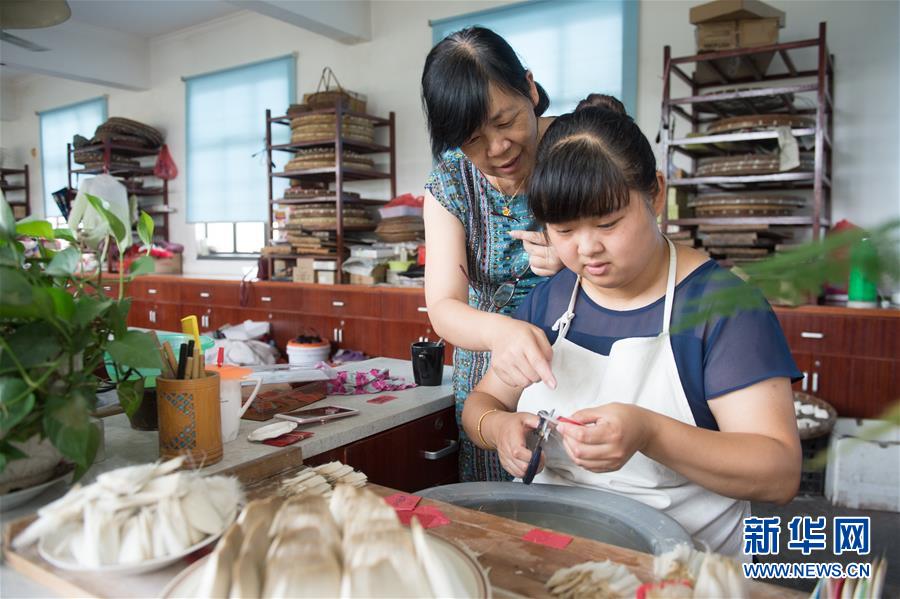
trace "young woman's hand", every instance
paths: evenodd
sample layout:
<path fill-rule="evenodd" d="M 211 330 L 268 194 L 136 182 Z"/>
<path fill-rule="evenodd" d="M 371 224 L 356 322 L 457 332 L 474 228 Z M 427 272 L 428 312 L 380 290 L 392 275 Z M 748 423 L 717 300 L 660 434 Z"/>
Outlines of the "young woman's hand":
<path fill-rule="evenodd" d="M 512 387 L 523 388 L 541 380 L 551 388 L 556 388 L 556 380 L 551 370 L 552 348 L 544 332 L 535 325 L 512 318 L 503 318 L 502 322 L 498 322 L 490 337 L 491 366 L 501 381 Z"/>
<path fill-rule="evenodd" d="M 580 410 L 568 417 L 583 424 L 581 425 L 562 423 L 556 429 L 562 434 L 565 448 L 571 459 L 578 465 L 592 472 L 607 472 L 619 470 L 637 451 L 641 451 L 647 444 L 651 433 L 648 423 L 650 419 L 647 410 L 636 406 L 618 403 L 610 403 L 602 406 Z"/>
<path fill-rule="evenodd" d="M 531 269 L 537 276 L 551 276 L 561 270 L 563 266 L 555 250 L 550 244 L 542 232 L 521 230 L 513 230 L 508 234 L 515 239 L 521 240 L 529 258 Z"/>
<path fill-rule="evenodd" d="M 519 479 L 524 475 L 530 461 L 532 452 L 526 447 L 526 435 L 538 426 L 540 420 L 537 415 L 523 412 L 509 412 L 500 411 L 488 415 L 486 425 L 491 426 L 490 437 L 494 440 L 501 464 L 505 470 Z M 538 470 L 539 472 L 543 467 L 543 458 Z"/>

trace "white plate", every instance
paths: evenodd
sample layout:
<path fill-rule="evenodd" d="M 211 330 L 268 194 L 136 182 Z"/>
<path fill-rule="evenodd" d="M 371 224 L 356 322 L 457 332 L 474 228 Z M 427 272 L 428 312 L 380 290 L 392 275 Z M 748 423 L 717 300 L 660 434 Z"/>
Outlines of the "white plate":
<path fill-rule="evenodd" d="M 426 538 L 430 547 L 441 560 L 444 565 L 452 571 L 465 589 L 465 597 L 473 598 L 488 599 L 492 598 L 492 591 L 487 574 L 474 558 L 453 543 L 430 534 L 426 534 Z M 197 596 L 203 573 L 203 568 L 209 558 L 207 556 L 185 568 L 166 586 L 161 595 L 163 599 L 171 599 Z"/>
<path fill-rule="evenodd" d="M 166 567 L 203 548 L 216 541 L 223 533 L 219 533 L 208 537 L 202 541 L 188 548 L 180 554 L 153 559 L 138 564 L 106 565 L 96 568 L 89 568 L 77 563 L 66 560 L 62 557 L 51 554 L 45 547 L 45 540 L 41 540 L 38 546 L 38 551 L 41 557 L 55 567 L 64 570 L 105 574 L 128 575 L 147 573 Z"/>
<path fill-rule="evenodd" d="M 72 476 L 73 468 L 70 467 L 68 470 L 38 485 L 8 493 L 0 496 L 0 512 L 10 510 L 20 506 L 44 492 L 48 488 Z"/>

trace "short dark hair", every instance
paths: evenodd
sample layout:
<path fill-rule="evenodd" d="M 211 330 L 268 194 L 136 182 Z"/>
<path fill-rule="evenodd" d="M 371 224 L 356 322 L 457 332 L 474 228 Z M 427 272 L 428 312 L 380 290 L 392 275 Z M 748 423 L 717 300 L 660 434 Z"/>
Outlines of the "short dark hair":
<path fill-rule="evenodd" d="M 483 27 L 470 27 L 450 34 L 431 49 L 426 59 L 422 77 L 422 98 L 430 135 L 432 152 L 436 160 L 445 150 L 461 146 L 488 119 L 489 101 L 489 85 L 493 83 L 507 90 L 529 97 L 529 88 L 525 69 L 511 46 L 497 33 Z M 549 105 L 549 99 L 544 89 L 536 83 L 539 99 L 534 113 L 539 116 L 544 113 Z"/>
<path fill-rule="evenodd" d="M 656 160 L 649 142 L 618 100 L 610 96 L 591 94 L 571 113 L 557 117 L 548 128 L 538 146 L 535 168 L 530 179 L 528 194 L 530 207 L 537 221 L 544 223 L 556 223 L 607 216 L 629 205 L 631 189 L 644 194 L 648 201 L 660 191 L 656 175 Z"/>

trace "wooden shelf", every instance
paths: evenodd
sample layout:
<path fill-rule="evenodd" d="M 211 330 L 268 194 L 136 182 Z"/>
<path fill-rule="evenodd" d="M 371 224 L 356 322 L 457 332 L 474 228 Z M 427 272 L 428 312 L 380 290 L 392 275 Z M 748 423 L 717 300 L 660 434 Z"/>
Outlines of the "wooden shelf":
<path fill-rule="evenodd" d="M 27 189 L 25 185 L 0 185 L 0 190 L 5 192 L 10 191 L 19 191 Z"/>
<path fill-rule="evenodd" d="M 271 173 L 271 177 L 298 179 L 304 178 L 317 181 L 332 182 L 336 180 L 337 171 L 337 167 L 325 167 L 282 172 Z M 341 172 L 344 180 L 351 181 L 391 179 L 391 174 L 370 170 L 347 167 L 342 167 Z"/>
<path fill-rule="evenodd" d="M 300 205 L 318 203 L 332 202 L 336 203 L 337 198 L 333 196 L 324 196 L 313 198 L 283 198 L 270 200 L 270 203 L 274 205 L 278 204 L 285 205 Z M 349 198 L 345 197 L 342 201 L 343 204 L 347 204 L 383 206 L 388 200 L 382 200 L 362 198 Z"/>
<path fill-rule="evenodd" d="M 2 167 L 4 168 L 0 168 L 0 176 L 13 175 L 21 175 L 26 173 L 26 169 L 22 169 L 8 168 Z"/>
<path fill-rule="evenodd" d="M 154 156 L 158 154 L 161 148 L 157 147 L 154 148 L 119 142 L 100 142 L 74 148 L 74 151 L 104 151 L 107 147 L 115 151 L 120 154 L 125 154 L 136 157 L 150 156 Z"/>
<path fill-rule="evenodd" d="M 326 260 L 337 260 L 337 254 L 268 254 L 263 257 L 275 259 L 295 259 L 310 258 Z M 274 281 L 278 279 L 270 279 Z"/>
<path fill-rule="evenodd" d="M 317 109 L 308 111 L 292 116 L 285 115 L 274 117 L 268 117 L 268 122 L 289 125 L 291 120 L 305 115 L 326 114 L 334 114 L 338 111 L 334 106 L 329 108 Z M 390 124 L 390 119 L 388 119 L 364 113 L 350 111 L 341 109 L 340 113 L 344 116 L 351 116 L 369 120 L 373 122 L 375 126 L 386 126 Z"/>
<path fill-rule="evenodd" d="M 135 188 L 127 189 L 127 193 L 130 195 L 141 196 L 157 196 L 164 195 L 165 191 L 164 191 L 163 187 L 144 187 L 142 188 Z"/>
<path fill-rule="evenodd" d="M 122 168 L 112 168 L 108 170 L 108 174 L 115 176 L 122 177 L 146 176 L 153 175 L 154 171 L 154 167 L 126 167 Z M 89 168 L 72 169 L 71 174 L 89 174 L 93 175 L 107 173 L 107 171 L 105 167 L 93 167 Z"/>
<path fill-rule="evenodd" d="M 773 225 L 796 226 L 810 226 L 815 222 L 813 217 L 809 216 L 778 216 L 774 217 L 752 216 L 736 216 L 732 217 L 704 217 L 671 219 L 667 221 L 669 225 L 682 226 L 713 225 L 760 225 L 764 224 Z M 830 227 L 830 222 L 826 219 L 820 219 L 819 226 Z"/>
<path fill-rule="evenodd" d="M 756 131 L 706 135 L 673 139 L 669 142 L 670 146 L 687 155 L 694 156 L 704 156 L 726 151 L 716 148 L 704 149 L 698 148 L 692 148 L 691 146 L 710 144 L 733 143 L 739 143 L 743 142 L 750 143 L 777 142 L 778 136 L 777 130 L 767 130 L 765 131 Z M 796 137 L 815 136 L 815 128 L 795 128 L 790 131 Z"/>
<path fill-rule="evenodd" d="M 24 208 L 24 217 L 30 216 L 31 212 L 30 203 L 30 177 L 27 163 L 23 168 L 19 169 L 15 168 L 0 168 L 0 190 L 5 193 L 10 192 L 19 197 L 14 198 L 6 197 L 6 201 L 12 206 L 20 208 Z M 12 177 L 21 177 L 20 181 L 8 182 L 6 179 L 7 176 Z M 14 215 L 16 220 L 23 217 L 21 210 Z"/>
<path fill-rule="evenodd" d="M 757 175 L 727 176 L 694 177 L 678 178 L 668 181 L 668 185 L 674 187 L 690 187 L 702 185 L 738 186 L 753 184 L 785 184 L 789 187 L 799 187 L 796 183 L 809 183 L 814 182 L 815 172 L 789 172 L 781 173 Z"/>
<path fill-rule="evenodd" d="M 390 147 L 345 138 L 341 140 L 343 148 L 349 150 L 362 154 L 368 154 L 390 152 Z M 303 149 L 321 147 L 332 147 L 336 145 L 336 140 L 332 139 L 328 140 L 323 140 L 304 142 L 294 142 L 287 144 L 273 145 L 272 150 L 291 152 L 295 152 Z"/>
<path fill-rule="evenodd" d="M 337 230 L 336 226 L 317 226 L 295 225 L 290 225 L 294 231 L 323 232 L 336 232 Z M 371 225 L 347 225 L 343 226 L 343 232 L 365 232 L 372 231 L 376 228 L 377 224 L 373 224 Z M 287 230 L 287 226 L 281 227 L 272 227 L 278 230 Z"/>

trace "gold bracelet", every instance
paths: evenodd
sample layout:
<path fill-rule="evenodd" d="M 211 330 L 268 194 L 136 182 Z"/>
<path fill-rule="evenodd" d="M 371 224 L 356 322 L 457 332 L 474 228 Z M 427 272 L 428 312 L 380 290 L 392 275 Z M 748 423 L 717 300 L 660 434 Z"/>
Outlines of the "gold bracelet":
<path fill-rule="evenodd" d="M 480 438 L 482 445 L 486 448 L 490 450 L 497 450 L 496 445 L 493 447 L 490 446 L 485 439 L 482 430 L 482 424 L 485 417 L 489 414 L 493 412 L 498 412 L 500 409 L 489 409 L 483 413 L 480 417 L 478 421 L 477 428 L 477 432 Z"/>

